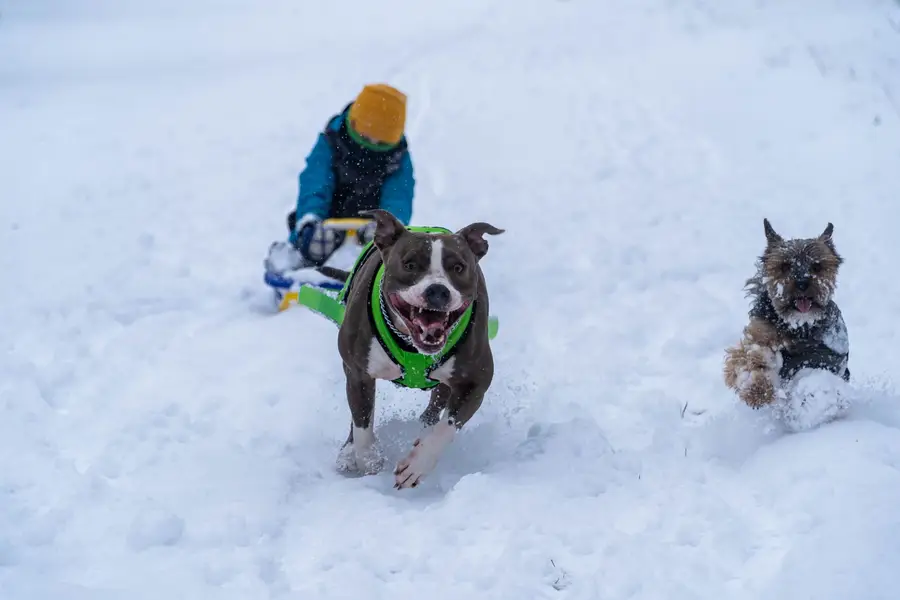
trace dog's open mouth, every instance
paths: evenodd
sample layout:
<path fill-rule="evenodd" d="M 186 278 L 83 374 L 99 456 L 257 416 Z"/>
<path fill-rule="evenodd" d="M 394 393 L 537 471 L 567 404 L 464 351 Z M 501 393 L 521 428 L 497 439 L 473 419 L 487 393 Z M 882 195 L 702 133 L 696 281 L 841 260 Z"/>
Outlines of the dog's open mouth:
<path fill-rule="evenodd" d="M 794 300 L 794 305 L 797 310 L 801 313 L 807 313 L 813 308 L 814 304 L 813 299 L 808 297 L 801 297 Z"/>
<path fill-rule="evenodd" d="M 403 319 L 405 327 L 409 330 L 413 343 L 417 349 L 425 353 L 436 353 L 446 344 L 450 331 L 466 310 L 468 303 L 464 303 L 459 309 L 452 311 L 439 311 L 412 305 L 404 300 L 397 294 L 390 294 L 389 302 L 394 311 Z"/>

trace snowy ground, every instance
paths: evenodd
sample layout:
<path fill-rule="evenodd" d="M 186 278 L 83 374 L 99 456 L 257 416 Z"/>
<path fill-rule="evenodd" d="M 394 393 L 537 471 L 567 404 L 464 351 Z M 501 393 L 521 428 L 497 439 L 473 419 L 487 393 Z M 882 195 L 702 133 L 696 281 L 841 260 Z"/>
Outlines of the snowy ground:
<path fill-rule="evenodd" d="M 6 283 L 0 295 L 0 595 L 4 600 L 325 598 L 427 598 L 881 600 L 900 595 L 900 397 L 897 386 L 900 147 L 900 5 L 887 0 L 491 0 L 343 2 L 123 0 L 0 0 L 0 265 Z M 415 223 L 456 227 L 481 219 L 503 228 L 484 263 L 501 332 L 494 344 L 498 376 L 483 408 L 420 490 L 395 492 L 390 474 L 346 480 L 331 469 L 349 419 L 332 325 L 307 311 L 265 314 L 260 262 L 270 241 L 281 237 L 302 162 L 315 133 L 365 82 L 387 79 L 411 94 L 409 133 L 419 177 Z M 748 309 L 740 289 L 763 245 L 763 215 L 785 236 L 812 236 L 833 221 L 837 248 L 846 257 L 837 297 L 850 330 L 854 406 L 848 418 L 800 433 L 788 434 L 768 414 L 741 407 L 720 381 L 723 348 L 737 339 Z M 424 397 L 385 386 L 379 390 L 379 427 L 394 460 L 407 450 Z"/>

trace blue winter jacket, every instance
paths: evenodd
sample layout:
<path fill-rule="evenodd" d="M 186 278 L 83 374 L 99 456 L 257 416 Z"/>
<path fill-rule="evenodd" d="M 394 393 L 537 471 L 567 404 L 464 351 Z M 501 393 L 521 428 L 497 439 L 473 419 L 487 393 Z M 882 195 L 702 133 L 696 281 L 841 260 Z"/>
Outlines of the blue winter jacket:
<path fill-rule="evenodd" d="M 323 219 L 328 217 L 333 193 L 335 188 L 335 177 L 332 165 L 332 149 L 324 132 L 320 132 L 314 146 L 306 159 L 306 166 L 299 175 L 299 189 L 296 208 L 296 214 L 298 220 L 311 213 Z M 405 225 L 409 224 L 411 217 L 415 183 L 413 166 L 409 152 L 405 150 L 402 156 L 399 170 L 387 176 L 382 187 L 380 208 L 390 212 Z M 347 110 L 330 120 L 327 127 L 332 131 L 339 131 Z M 291 233 L 292 242 L 297 233 Z"/>

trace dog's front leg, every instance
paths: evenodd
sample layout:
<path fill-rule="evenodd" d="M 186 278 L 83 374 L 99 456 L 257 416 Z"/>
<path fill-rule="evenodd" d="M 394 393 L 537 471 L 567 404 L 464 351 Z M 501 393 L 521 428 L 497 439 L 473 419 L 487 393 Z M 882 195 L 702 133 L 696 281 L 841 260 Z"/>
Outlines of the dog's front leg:
<path fill-rule="evenodd" d="M 486 387 L 466 383 L 452 387 L 443 384 L 434 390 L 428 407 L 421 417 L 428 427 L 425 433 L 414 441 L 412 450 L 395 468 L 395 489 L 416 487 L 426 475 L 433 470 L 445 448 L 452 442 L 457 432 L 475 413 L 482 403 Z M 441 416 L 441 404 L 447 406 Z"/>
<path fill-rule="evenodd" d="M 775 386 L 778 370 L 778 348 L 780 343 L 776 329 L 768 323 L 758 319 L 752 319 L 744 331 L 744 336 L 738 344 L 726 351 L 724 370 L 724 377 L 726 385 L 735 391 L 742 401 L 753 408 L 759 408 L 774 401 L 775 397 Z"/>
<path fill-rule="evenodd" d="M 440 419 L 441 412 L 447 407 L 452 392 L 450 387 L 444 383 L 434 388 L 431 394 L 429 404 L 419 417 L 424 426 L 431 427 L 435 425 Z"/>
<path fill-rule="evenodd" d="M 374 474 L 381 470 L 384 460 L 376 441 L 373 425 L 375 389 L 376 383 L 374 379 L 364 372 L 354 370 L 345 364 L 344 368 L 346 379 L 346 392 L 352 419 L 350 433 L 347 441 L 342 449 L 339 461 L 344 469 L 354 467 L 364 474 Z"/>

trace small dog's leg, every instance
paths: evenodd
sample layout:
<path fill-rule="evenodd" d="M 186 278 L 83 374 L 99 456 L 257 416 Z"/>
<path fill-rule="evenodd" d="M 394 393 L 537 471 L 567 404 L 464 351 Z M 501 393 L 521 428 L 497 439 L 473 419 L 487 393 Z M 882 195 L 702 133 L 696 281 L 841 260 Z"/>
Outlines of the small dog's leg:
<path fill-rule="evenodd" d="M 726 385 L 737 392 L 740 399 L 754 409 L 770 403 L 775 399 L 774 380 L 778 369 L 776 349 L 778 338 L 776 329 L 765 321 L 753 318 L 744 331 L 744 337 L 737 345 L 727 350 L 724 368 L 724 377 Z"/>
<path fill-rule="evenodd" d="M 742 341 L 739 345 L 729 349 L 726 353 L 725 370 L 725 381 L 729 388 L 733 389 L 741 400 L 753 408 L 758 408 L 773 401 L 775 396 L 773 381 L 773 375 L 776 363 L 775 352 L 770 349 L 757 346 L 748 346 Z"/>
<path fill-rule="evenodd" d="M 436 423 L 430 426 L 426 433 L 414 442 L 412 450 L 397 466 L 394 472 L 396 489 L 416 487 L 424 477 L 432 471 L 444 450 L 453 440 L 457 431 L 472 417 L 481 405 L 487 386 L 464 385 L 449 389 L 446 399 L 447 409 L 444 417 L 438 419 Z M 440 398 L 440 391 L 434 390 L 431 403 L 434 403 L 436 394 Z"/>
<path fill-rule="evenodd" d="M 373 474 L 379 472 L 383 465 L 383 458 L 376 444 L 373 428 L 373 422 L 375 387 L 375 380 L 363 372 L 356 372 L 345 365 L 346 385 L 346 392 L 352 420 L 351 429 L 345 449 L 349 446 L 352 450 L 356 469 L 365 474 Z"/>

